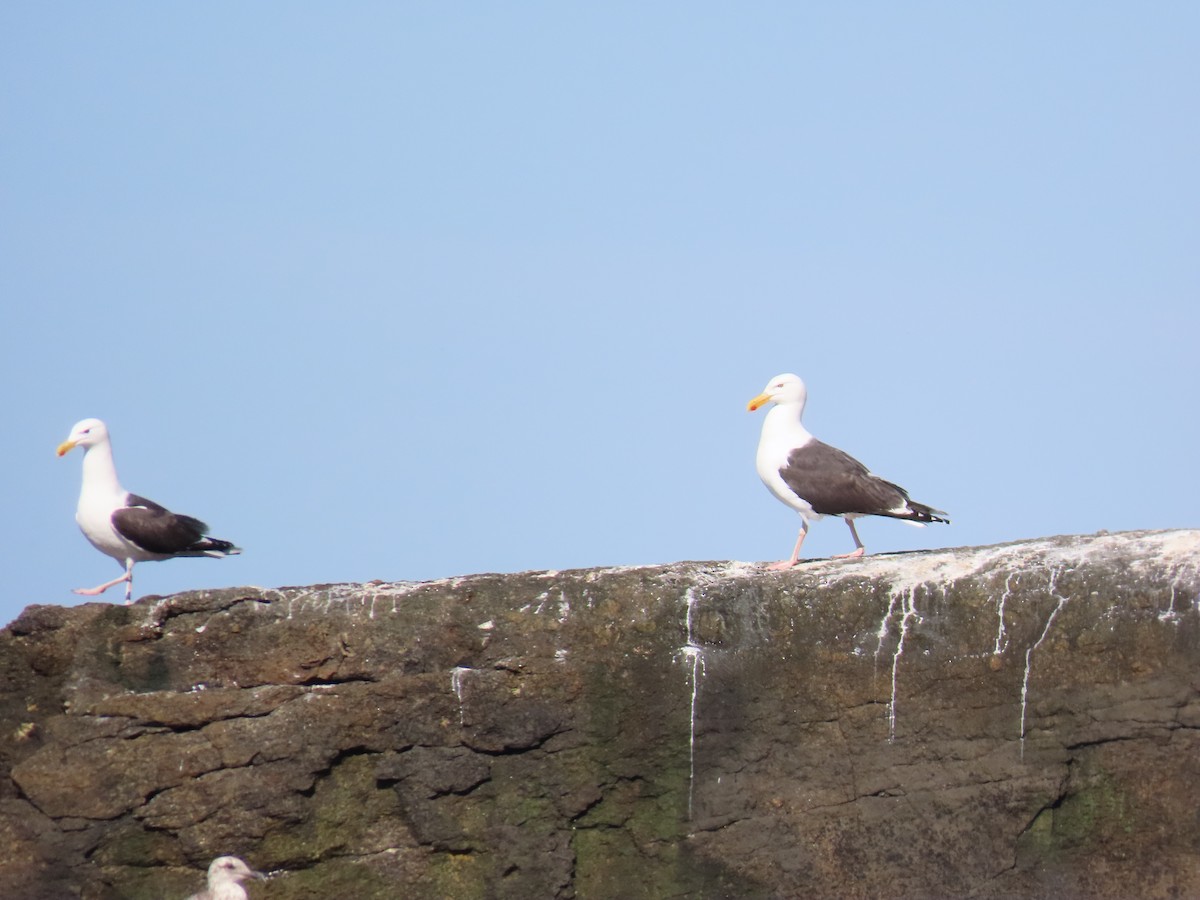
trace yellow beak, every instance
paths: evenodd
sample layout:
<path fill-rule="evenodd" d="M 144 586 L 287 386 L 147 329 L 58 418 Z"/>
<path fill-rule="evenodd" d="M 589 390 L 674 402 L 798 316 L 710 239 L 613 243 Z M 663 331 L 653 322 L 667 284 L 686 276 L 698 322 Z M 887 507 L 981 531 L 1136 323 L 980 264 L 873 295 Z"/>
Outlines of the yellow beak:
<path fill-rule="evenodd" d="M 57 447 L 56 453 L 58 457 L 62 457 L 76 446 L 76 442 L 68 440 L 64 442 Z"/>
<path fill-rule="evenodd" d="M 753 412 L 761 407 L 771 401 L 772 398 L 766 393 L 762 393 L 750 400 L 747 406 L 747 411 Z"/>

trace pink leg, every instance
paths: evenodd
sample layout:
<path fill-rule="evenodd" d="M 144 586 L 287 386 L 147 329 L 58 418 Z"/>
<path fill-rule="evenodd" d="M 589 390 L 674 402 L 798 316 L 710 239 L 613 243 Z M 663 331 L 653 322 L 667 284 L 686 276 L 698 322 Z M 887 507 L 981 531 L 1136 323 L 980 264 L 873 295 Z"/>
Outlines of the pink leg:
<path fill-rule="evenodd" d="M 865 548 L 857 533 L 853 519 L 848 518 L 844 520 L 848 526 L 853 537 L 857 549 L 847 554 L 836 555 L 832 558 L 841 558 L 845 559 L 862 557 L 865 553 Z"/>
<path fill-rule="evenodd" d="M 88 596 L 96 596 L 104 593 L 107 589 L 123 582 L 127 583 L 126 594 L 126 604 L 131 603 L 132 579 L 132 570 L 133 564 L 132 560 L 128 560 L 126 566 L 126 572 L 121 576 L 94 588 L 81 589 L 73 589 L 74 594 Z"/>
<path fill-rule="evenodd" d="M 129 580 L 128 575 L 123 575 L 118 578 L 93 588 L 85 588 L 73 589 L 73 593 L 80 595 L 91 596 L 95 596 L 103 593 L 112 586 Z"/>
<path fill-rule="evenodd" d="M 791 568 L 797 564 L 801 547 L 807 534 L 808 526 L 807 521 L 802 520 L 802 524 L 797 541 L 795 545 L 790 559 L 774 563 L 768 566 L 768 570 L 781 570 Z"/>

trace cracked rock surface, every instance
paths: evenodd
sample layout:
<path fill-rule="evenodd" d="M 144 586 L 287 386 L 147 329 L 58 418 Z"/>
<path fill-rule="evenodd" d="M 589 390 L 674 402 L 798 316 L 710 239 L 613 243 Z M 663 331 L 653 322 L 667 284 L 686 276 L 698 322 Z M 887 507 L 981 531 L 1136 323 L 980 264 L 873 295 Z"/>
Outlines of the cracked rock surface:
<path fill-rule="evenodd" d="M 0 888 L 3 898 L 169 898 L 197 891 L 212 857 L 235 853 L 272 877 L 247 886 L 253 898 L 598 898 L 1200 897 L 1200 530 L 1050 538 L 996 546 L 807 563 L 781 574 L 747 563 L 679 563 L 665 566 L 472 576 L 427 583 L 377 583 L 194 592 L 123 605 L 32 606 L 0 633 Z"/>

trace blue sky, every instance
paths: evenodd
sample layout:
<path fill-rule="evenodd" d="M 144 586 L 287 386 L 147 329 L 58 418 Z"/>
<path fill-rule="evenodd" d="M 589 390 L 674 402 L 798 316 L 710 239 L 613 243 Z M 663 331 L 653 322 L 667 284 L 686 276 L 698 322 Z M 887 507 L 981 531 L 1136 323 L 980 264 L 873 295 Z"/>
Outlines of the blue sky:
<path fill-rule="evenodd" d="M 1193 4 L 474 3 L 7 4 L 0 12 L 0 367 L 5 385 L 3 622 L 31 603 L 77 604 L 71 590 L 119 575 L 117 565 L 88 546 L 73 523 L 81 456 L 52 453 L 78 418 L 106 419 L 124 486 L 210 523 L 214 534 L 246 548 L 240 558 L 139 564 L 136 595 L 227 585 L 271 586 L 705 559 L 777 560 L 789 553 L 799 521 L 760 484 L 752 463 L 762 416 L 744 408 L 774 374 L 793 370 L 809 382 L 808 427 L 955 520 L 923 531 L 880 519 L 859 524 L 869 553 L 991 543 L 1049 534 L 1200 525 L 1195 387 L 1200 381 L 1200 53 L 1200 8 Z M 806 556 L 849 550 L 846 526 L 828 519 L 811 529 Z"/>

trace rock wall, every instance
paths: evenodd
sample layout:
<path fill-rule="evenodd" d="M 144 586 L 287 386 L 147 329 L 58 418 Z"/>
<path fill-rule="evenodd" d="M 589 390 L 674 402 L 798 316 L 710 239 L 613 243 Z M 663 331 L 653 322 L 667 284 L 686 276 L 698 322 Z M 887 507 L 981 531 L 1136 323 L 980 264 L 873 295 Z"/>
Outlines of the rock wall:
<path fill-rule="evenodd" d="M 369 584 L 193 592 L 124 606 L 30 607 L 0 637 L 0 877 L 0 897 L 171 898 L 199 889 L 209 859 L 232 852 L 272 875 L 249 889 L 253 898 L 419 898 L 1200 897 L 1200 531 L 1175 531 L 1055 538 L 1001 546 L 809 563 L 784 574 L 742 563 L 683 563 L 656 567 L 475 576 L 421 584 Z"/>

